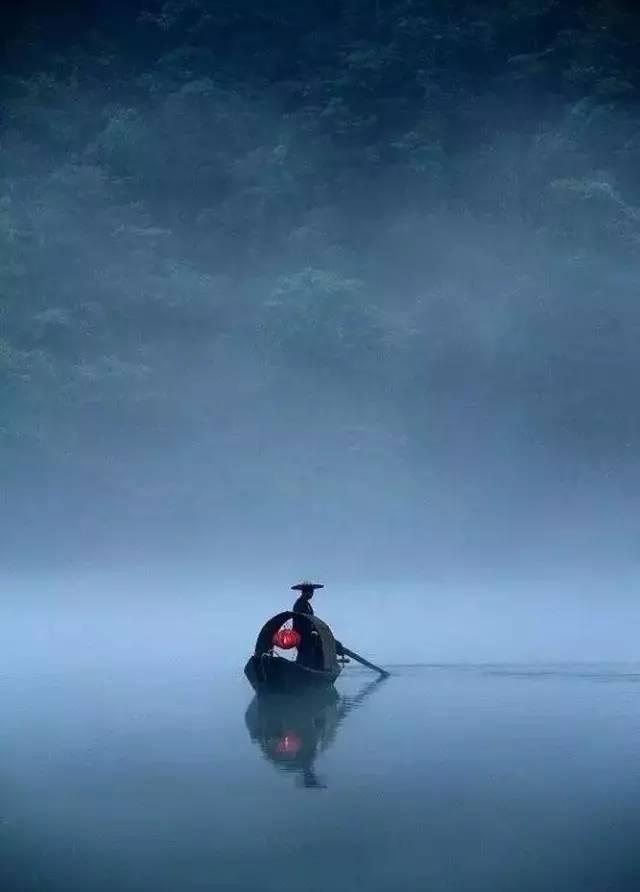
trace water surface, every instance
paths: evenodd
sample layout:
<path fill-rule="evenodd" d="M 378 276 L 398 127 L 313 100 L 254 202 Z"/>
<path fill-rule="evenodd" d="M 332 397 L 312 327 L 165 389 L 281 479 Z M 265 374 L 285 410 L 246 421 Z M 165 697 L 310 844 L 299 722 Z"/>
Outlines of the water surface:
<path fill-rule="evenodd" d="M 396 666 L 390 679 L 375 686 L 369 673 L 349 668 L 338 682 L 338 697 L 302 710 L 259 706 L 236 665 L 215 672 L 204 659 L 184 662 L 67 666 L 5 674 L 5 708 L 1 744 L 2 786 L 1 844 L 3 890 L 182 892 L 197 890 L 288 892 L 365 889 L 374 892 L 403 890 L 617 892 L 640 889 L 640 667 L 607 665 L 513 666 Z"/>

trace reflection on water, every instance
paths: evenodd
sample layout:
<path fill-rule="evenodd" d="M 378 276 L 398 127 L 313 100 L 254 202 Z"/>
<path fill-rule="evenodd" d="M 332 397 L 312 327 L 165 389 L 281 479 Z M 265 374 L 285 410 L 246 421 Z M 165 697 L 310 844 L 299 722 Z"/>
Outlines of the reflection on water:
<path fill-rule="evenodd" d="M 360 671 L 345 670 L 334 691 L 322 701 L 253 701 L 240 667 L 211 676 L 208 654 L 189 662 L 105 667 L 97 671 L 44 672 L 3 677 L 3 722 L 0 735 L 0 892 L 244 892 L 259 888 L 261 892 L 423 892 L 638 892 L 640 888 L 640 747 L 638 667 L 395 667 L 392 679 L 380 683 Z"/>
<path fill-rule="evenodd" d="M 333 687 L 301 696 L 277 695 L 254 697 L 245 714 L 245 720 L 252 742 L 259 744 L 265 758 L 281 770 L 295 774 L 300 786 L 313 789 L 326 788 L 326 783 L 315 772 L 315 759 L 332 745 L 341 724 L 349 713 L 363 703 L 387 679 L 377 678 L 365 686 L 354 696 L 340 695 Z"/>

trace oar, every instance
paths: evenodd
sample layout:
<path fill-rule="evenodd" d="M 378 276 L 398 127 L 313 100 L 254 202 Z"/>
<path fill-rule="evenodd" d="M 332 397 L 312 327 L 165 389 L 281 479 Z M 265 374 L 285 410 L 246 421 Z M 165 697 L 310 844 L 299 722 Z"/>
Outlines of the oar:
<path fill-rule="evenodd" d="M 344 646 L 340 642 L 336 642 L 337 646 L 338 652 L 351 658 L 357 662 L 379 673 L 383 677 L 388 677 L 390 673 L 378 666 L 368 661 L 358 654 Z"/>

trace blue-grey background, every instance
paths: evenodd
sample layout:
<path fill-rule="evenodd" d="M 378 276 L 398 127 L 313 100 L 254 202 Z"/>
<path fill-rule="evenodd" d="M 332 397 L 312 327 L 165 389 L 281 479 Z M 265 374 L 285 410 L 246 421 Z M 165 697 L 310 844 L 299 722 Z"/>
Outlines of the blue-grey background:
<path fill-rule="evenodd" d="M 346 712 L 313 762 L 318 788 L 304 787 L 300 772 L 269 759 L 251 737 L 244 717 L 253 695 L 241 675 L 240 661 L 216 659 L 216 649 L 178 626 L 162 635 L 153 623 L 147 632 L 162 652 L 121 627 L 107 657 L 104 645 L 68 650 L 62 635 L 30 664 L 3 661 L 2 798 L 1 848 L 4 889 L 98 890 L 311 889 L 333 888 L 480 890 L 633 890 L 638 884 L 639 707 L 640 667 L 636 664 L 598 664 L 395 666 L 389 679 L 369 691 L 371 675 L 349 667 L 337 683 L 342 703 L 365 691 L 362 701 Z M 84 635 L 98 630 L 87 623 Z"/>
<path fill-rule="evenodd" d="M 631 2 L 524 0 L 142 0 L 135 2 L 25 0 L 3 16 L 0 52 L 0 875 L 1 890 L 356 889 L 628 891 L 636 887 L 638 585 L 640 245 L 640 8 Z M 365 677 L 351 670 L 338 682 L 346 715 L 334 704 L 302 726 L 330 734 L 312 766 L 325 788 L 265 757 L 282 738 L 252 739 L 243 666 L 264 618 L 290 605 L 290 585 L 305 576 L 324 583 L 315 608 L 348 646 L 395 670 L 388 683 L 354 702 Z"/>

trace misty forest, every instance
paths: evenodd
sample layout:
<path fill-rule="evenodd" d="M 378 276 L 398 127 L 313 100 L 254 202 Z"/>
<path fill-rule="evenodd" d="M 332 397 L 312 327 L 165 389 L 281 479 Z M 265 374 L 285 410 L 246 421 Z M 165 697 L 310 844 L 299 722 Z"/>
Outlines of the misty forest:
<path fill-rule="evenodd" d="M 478 572 L 506 566 L 631 565 L 638 559 L 633 507 L 638 491 L 640 331 L 640 108 L 639 9 L 616 0 L 455 0 L 170 0 L 138 3 L 26 3 L 4 27 L 0 161 L 0 456 L 3 496 L 2 556 L 5 565 L 160 556 L 211 558 L 231 572 L 245 573 L 247 561 L 357 577 L 413 577 L 463 563 Z"/>
<path fill-rule="evenodd" d="M 0 658 L 0 891 L 24 892 L 637 892 L 640 888 L 640 597 L 640 2 L 621 0 L 27 0 L 6 6 L 0 29 Z"/>

